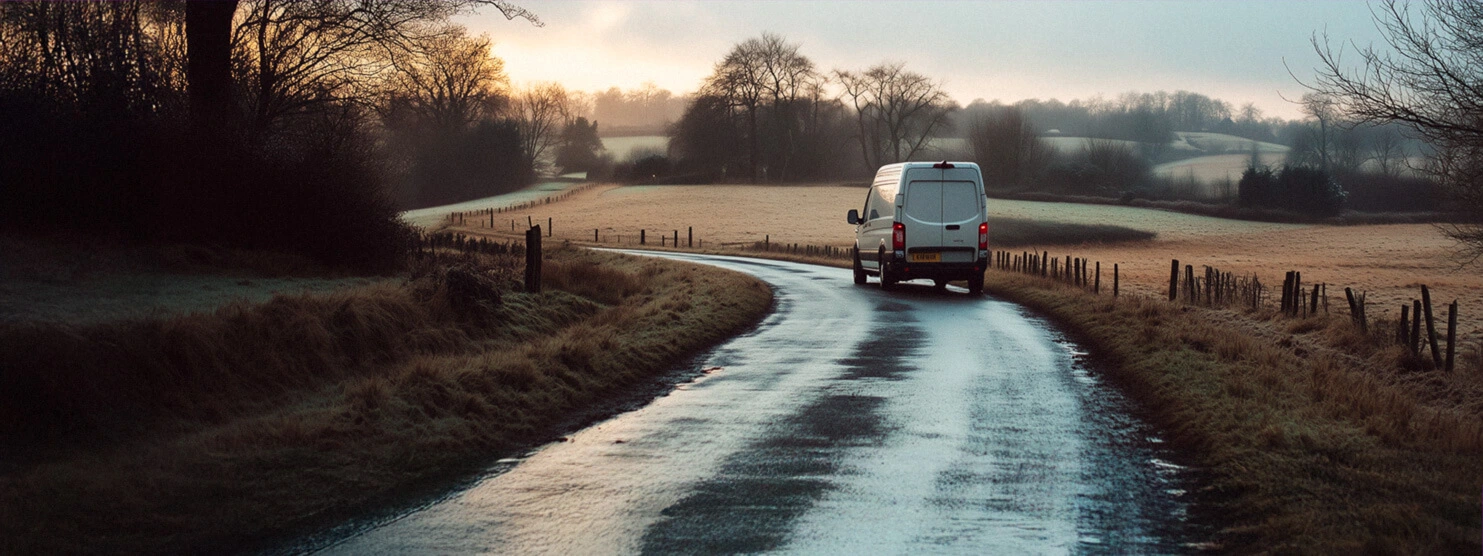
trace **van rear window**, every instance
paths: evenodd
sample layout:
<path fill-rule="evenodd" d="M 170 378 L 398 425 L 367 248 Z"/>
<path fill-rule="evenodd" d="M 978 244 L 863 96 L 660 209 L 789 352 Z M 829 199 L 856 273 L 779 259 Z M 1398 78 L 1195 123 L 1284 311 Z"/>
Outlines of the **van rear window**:
<path fill-rule="evenodd" d="M 976 219 L 978 215 L 981 192 L 974 182 L 962 181 L 943 182 L 943 222 L 959 222 Z"/>
<path fill-rule="evenodd" d="M 979 211 L 978 189 L 974 181 L 932 181 L 922 180 L 910 182 L 907 194 L 905 210 L 910 217 L 920 222 L 937 223 L 951 223 L 962 222 L 976 219 Z"/>
<path fill-rule="evenodd" d="M 905 209 L 908 215 L 913 219 L 921 222 L 934 223 L 942 222 L 942 212 L 943 208 L 942 197 L 942 181 L 912 181 L 908 188 L 905 201 Z"/>

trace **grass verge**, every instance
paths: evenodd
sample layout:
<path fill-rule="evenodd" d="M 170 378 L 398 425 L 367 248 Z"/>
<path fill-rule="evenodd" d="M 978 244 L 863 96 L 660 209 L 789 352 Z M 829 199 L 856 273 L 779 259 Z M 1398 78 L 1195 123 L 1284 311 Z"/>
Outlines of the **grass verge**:
<path fill-rule="evenodd" d="M 675 362 L 756 322 L 771 305 L 771 290 L 752 277 L 697 265 L 607 253 L 557 249 L 548 251 L 544 274 L 547 292 L 535 295 L 514 291 L 514 258 L 442 255 L 422 262 L 405 284 L 379 286 L 322 296 L 283 296 L 263 305 L 234 305 L 206 314 L 79 327 L 36 325 L 0 327 L 0 441 L 12 449 L 0 456 L 0 553 L 107 552 L 196 552 L 246 546 L 349 515 L 395 497 L 408 485 L 448 479 L 550 435 L 552 427 L 579 411 L 665 371 Z"/>
<path fill-rule="evenodd" d="M 1479 553 L 1480 498 L 1483 485 L 1483 396 L 1476 377 L 1405 371 L 1406 352 L 1372 347 L 1346 320 L 1319 318 L 1295 321 L 1265 313 L 1240 313 L 1183 306 L 1146 298 L 1098 296 L 1060 283 L 992 270 L 987 275 L 987 291 L 1041 311 L 1082 337 L 1109 363 L 1102 367 L 1149 411 L 1159 425 L 1203 463 L 1213 477 L 1207 489 L 1221 530 L 1215 542 L 1227 551 L 1291 553 Z"/>

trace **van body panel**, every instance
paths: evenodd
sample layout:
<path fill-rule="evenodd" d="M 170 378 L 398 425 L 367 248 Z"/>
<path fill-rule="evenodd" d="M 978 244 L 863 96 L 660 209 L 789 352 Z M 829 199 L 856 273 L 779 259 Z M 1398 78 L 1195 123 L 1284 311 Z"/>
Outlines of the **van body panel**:
<path fill-rule="evenodd" d="M 889 164 L 879 169 L 868 193 L 860 221 L 856 229 L 856 245 L 861 267 L 869 274 L 881 274 L 884 268 L 897 279 L 931 278 L 944 280 L 961 279 L 986 268 L 987 252 L 978 248 L 978 227 L 986 221 L 986 200 L 981 174 L 976 164 L 968 163 L 935 164 L 927 162 Z M 899 222 L 905 227 L 905 246 L 897 251 L 892 242 L 893 226 Z"/>

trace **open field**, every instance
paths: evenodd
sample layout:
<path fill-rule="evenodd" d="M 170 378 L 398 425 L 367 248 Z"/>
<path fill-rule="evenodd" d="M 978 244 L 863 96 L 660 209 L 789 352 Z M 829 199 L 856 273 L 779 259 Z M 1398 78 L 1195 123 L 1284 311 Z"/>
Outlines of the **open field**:
<path fill-rule="evenodd" d="M 1233 186 L 1240 180 L 1250 161 L 1250 154 L 1221 154 L 1196 157 L 1157 165 L 1152 168 L 1152 173 L 1157 177 L 1184 180 L 1194 180 L 1206 185 L 1229 180 Z M 1286 159 L 1286 153 L 1261 152 L 1260 156 L 1262 164 L 1275 167 L 1281 165 Z"/>
<path fill-rule="evenodd" d="M 1074 245 L 1027 245 L 1013 249 L 1042 250 L 1100 260 L 1105 268 L 1119 263 L 1124 291 L 1156 297 L 1166 291 L 1170 259 L 1179 259 L 1181 264 L 1208 265 L 1240 275 L 1255 274 L 1266 284 L 1279 289 L 1286 270 L 1302 271 L 1305 284 L 1330 283 L 1330 308 L 1341 310 L 1344 286 L 1368 293 L 1369 316 L 1395 319 L 1400 304 L 1418 296 L 1420 284 L 1431 287 L 1437 307 L 1456 298 L 1460 303 L 1460 335 L 1468 346 L 1483 342 L 1483 273 L 1461 269 L 1450 255 L 1451 242 L 1430 224 L 1336 226 L 1242 221 L 1126 206 L 990 200 L 991 217 L 1077 225 L 1114 225 L 1157 233 L 1152 241 Z M 509 231 L 511 219 L 523 230 L 527 216 L 543 224 L 552 217 L 556 239 L 591 243 L 596 228 L 601 244 L 637 245 L 640 229 L 646 229 L 651 243 L 678 230 L 682 243 L 690 226 L 706 249 L 762 242 L 850 247 L 853 227 L 843 221 L 846 211 L 863 203 L 864 188 L 833 185 L 785 186 L 599 186 L 564 201 L 526 212 L 495 214 L 495 230 Z"/>
<path fill-rule="evenodd" d="M 1249 153 L 1254 145 L 1260 153 L 1285 154 L 1291 149 L 1287 146 L 1274 143 L 1254 141 L 1240 137 L 1226 134 L 1207 132 L 1174 132 L 1175 138 L 1170 144 L 1172 148 L 1184 150 L 1194 150 L 1210 154 L 1216 154 L 1233 152 L 1244 153 Z"/>
<path fill-rule="evenodd" d="M 0 553 L 189 553 L 262 549 L 265 543 L 437 490 L 524 446 L 541 443 L 622 400 L 654 394 L 650 386 L 679 359 L 752 325 L 772 305 L 770 288 L 750 276 L 699 265 L 606 253 L 548 248 L 540 295 L 514 291 L 519 256 L 448 254 L 420 258 L 409 279 L 320 294 L 281 295 L 264 304 L 238 303 L 210 312 L 81 325 L 50 323 L 0 324 L 0 463 Z"/>

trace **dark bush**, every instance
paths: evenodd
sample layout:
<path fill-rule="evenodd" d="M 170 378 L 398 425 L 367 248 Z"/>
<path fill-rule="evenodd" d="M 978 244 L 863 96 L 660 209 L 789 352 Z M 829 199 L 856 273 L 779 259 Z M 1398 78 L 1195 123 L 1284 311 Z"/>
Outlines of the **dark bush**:
<path fill-rule="evenodd" d="M 399 266 L 414 237 L 385 193 L 382 170 L 367 140 L 352 129 L 337 128 L 330 120 L 302 122 L 286 140 L 254 141 L 232 134 L 195 134 L 168 118 L 113 117 L 70 110 L 58 104 L 26 100 L 18 94 L 0 95 L 0 119 L 11 125 L 0 137 L 0 222 L 12 232 L 92 234 L 143 242 L 174 242 L 299 253 L 336 266 L 367 272 L 384 272 Z"/>
<path fill-rule="evenodd" d="M 1431 180 L 1419 177 L 1399 176 L 1367 172 L 1342 174 L 1338 178 L 1347 194 L 1345 201 L 1346 207 L 1352 210 L 1364 212 L 1428 212 L 1440 209 L 1438 201 L 1442 196 L 1437 184 Z"/>
<path fill-rule="evenodd" d="M 634 183 L 667 183 L 666 179 L 672 175 L 673 167 L 668 157 L 660 154 L 649 154 L 640 157 L 633 161 L 616 165 L 613 170 L 613 179 Z"/>
<path fill-rule="evenodd" d="M 1238 201 L 1241 207 L 1279 209 L 1314 216 L 1335 216 L 1345 207 L 1345 192 L 1322 170 L 1297 166 L 1285 165 L 1277 171 L 1264 167 L 1246 169 L 1238 185 Z"/>
<path fill-rule="evenodd" d="M 1040 184 L 1045 191 L 1064 194 L 1112 196 L 1131 190 L 1137 190 L 1147 185 L 1151 169 L 1148 164 L 1133 148 L 1121 143 L 1103 140 L 1090 140 L 1082 150 L 1068 156 L 1057 156 L 1047 170 Z"/>

